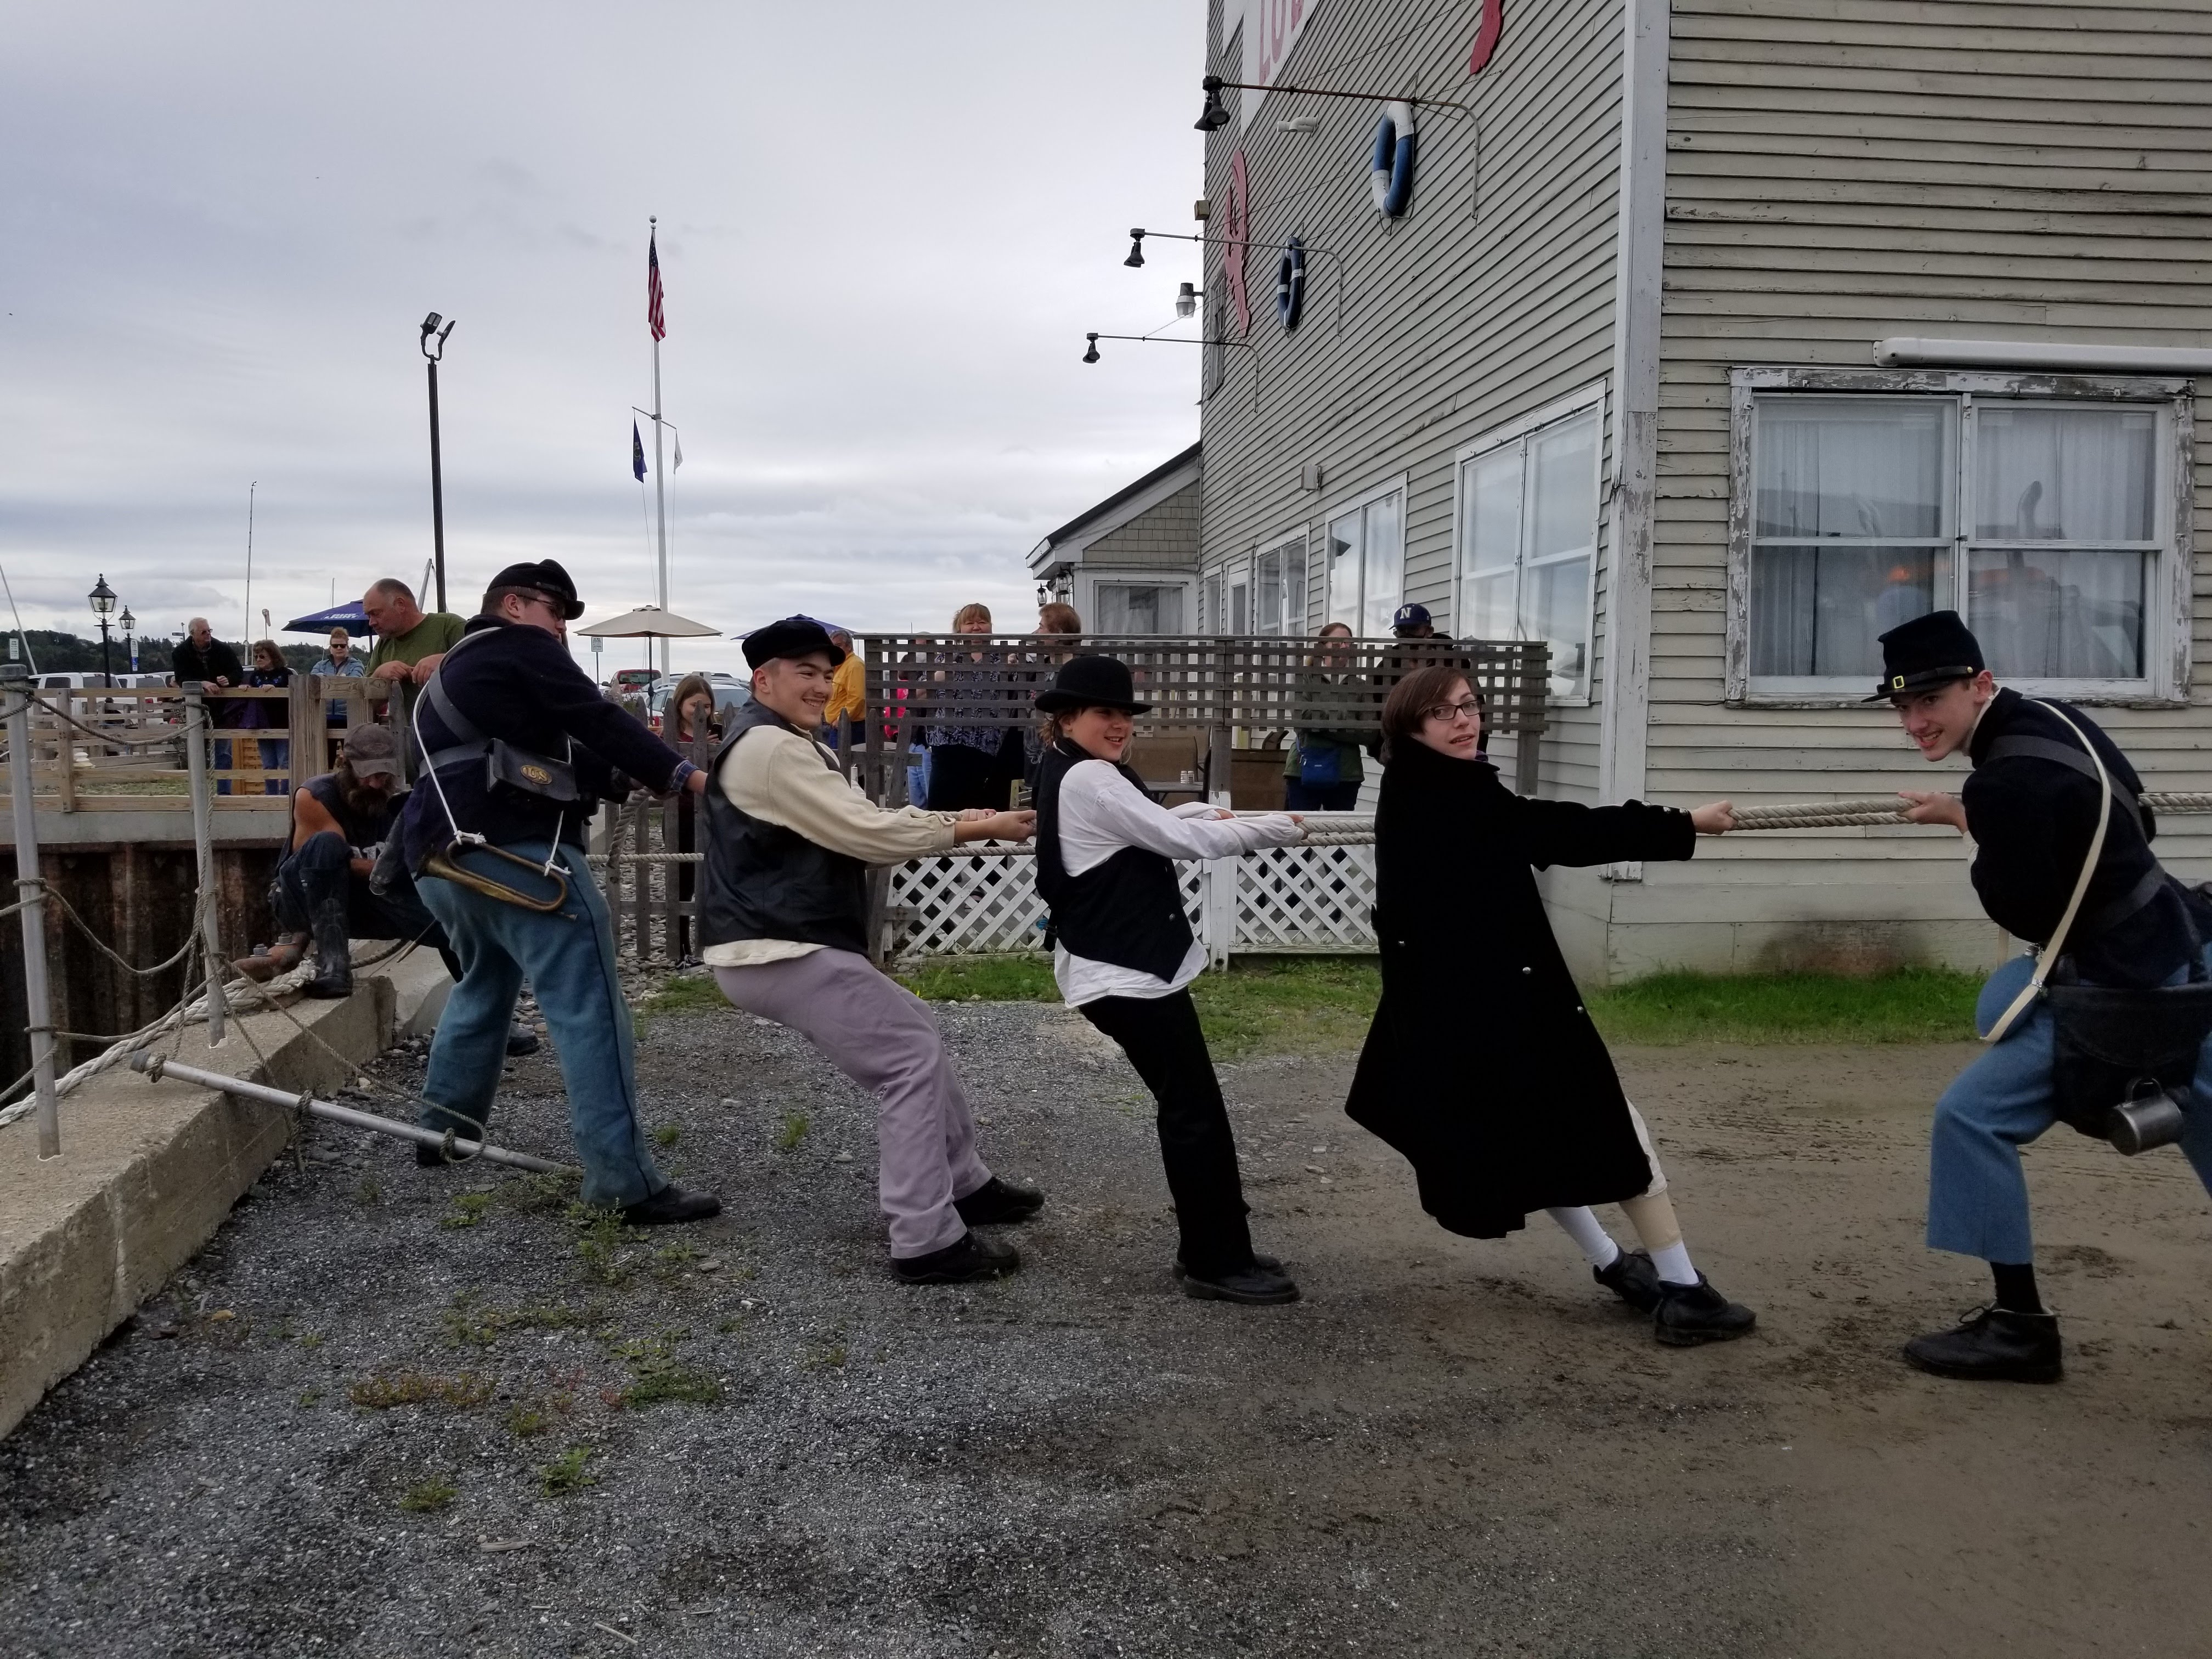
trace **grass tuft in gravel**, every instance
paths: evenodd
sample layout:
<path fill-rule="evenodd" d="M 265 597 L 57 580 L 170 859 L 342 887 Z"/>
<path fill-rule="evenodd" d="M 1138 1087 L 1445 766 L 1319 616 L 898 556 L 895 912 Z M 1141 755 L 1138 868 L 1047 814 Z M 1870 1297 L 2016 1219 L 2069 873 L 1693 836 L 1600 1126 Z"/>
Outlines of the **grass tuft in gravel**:
<path fill-rule="evenodd" d="M 558 1497 L 570 1494 L 598 1483 L 596 1477 L 587 1473 L 586 1465 L 595 1451 L 589 1446 L 573 1446 L 538 1471 L 540 1491 L 548 1497 Z"/>
<path fill-rule="evenodd" d="M 581 1170 L 569 1169 L 551 1172 L 526 1172 L 509 1177 L 495 1191 L 505 1206 L 518 1213 L 560 1215 L 568 1213 L 578 1202 Z"/>
<path fill-rule="evenodd" d="M 403 1510 L 414 1513 L 434 1513 L 447 1508 L 458 1494 L 458 1487 L 449 1478 L 432 1477 L 416 1484 L 402 1495 L 398 1505 Z"/>
<path fill-rule="evenodd" d="M 635 1380 L 617 1393 L 611 1403 L 633 1408 L 677 1400 L 709 1405 L 722 1399 L 723 1390 L 718 1378 L 680 1362 L 675 1354 L 675 1336 L 630 1340 L 616 1345 L 615 1351 L 629 1366 Z"/>
<path fill-rule="evenodd" d="M 444 1338 L 449 1346 L 491 1346 L 507 1332 L 519 1330 L 554 1330 L 586 1327 L 601 1320 L 604 1310 L 595 1304 L 581 1309 L 562 1304 L 528 1305 L 506 1309 L 476 1305 L 471 1291 L 458 1292 L 443 1316 Z"/>
<path fill-rule="evenodd" d="M 475 1227 L 481 1223 L 495 1202 L 495 1194 L 489 1190 L 475 1190 L 457 1194 L 453 1198 L 451 1212 L 441 1218 L 440 1225 L 447 1229 L 464 1229 Z"/>
<path fill-rule="evenodd" d="M 793 1152 L 804 1142 L 811 1130 L 811 1123 L 807 1113 L 793 1110 L 786 1113 L 771 1140 L 775 1151 L 786 1153 Z"/>
<path fill-rule="evenodd" d="M 708 973 L 677 975 L 637 1004 L 635 1012 L 641 1019 L 647 1020 L 664 1015 L 710 1010 L 727 1010 L 731 1006 Z"/>
<path fill-rule="evenodd" d="M 439 1402 L 463 1409 L 481 1404 L 490 1398 L 496 1386 L 491 1377 L 465 1371 L 448 1377 L 428 1373 L 410 1367 L 386 1375 L 380 1373 L 357 1381 L 348 1390 L 348 1398 L 356 1406 L 380 1411 L 405 1405 Z"/>

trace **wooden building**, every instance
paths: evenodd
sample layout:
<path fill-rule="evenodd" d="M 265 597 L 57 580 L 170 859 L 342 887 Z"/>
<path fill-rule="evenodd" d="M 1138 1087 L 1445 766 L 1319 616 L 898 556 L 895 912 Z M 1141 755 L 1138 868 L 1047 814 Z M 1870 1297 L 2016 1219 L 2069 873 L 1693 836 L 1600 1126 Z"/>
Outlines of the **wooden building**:
<path fill-rule="evenodd" d="M 2116 7 L 2015 0 L 1505 0 L 1435 9 L 1364 0 L 1212 0 L 1209 71 L 1232 83 L 1206 152 L 1204 330 L 1198 630 L 1307 633 L 1334 617 L 1379 634 L 1401 600 L 1420 601 L 1456 636 L 1549 640 L 1553 707 L 1539 757 L 1541 792 L 1584 800 L 1780 801 L 1958 785 L 1961 766 L 1925 767 L 1869 692 L 1882 629 L 1932 607 L 1964 611 L 2003 683 L 2077 699 L 2114 730 L 2155 789 L 2211 789 L 2205 611 L 2193 380 L 2212 364 L 2212 11 L 2200 2 Z M 1903 827 L 1729 837 L 1685 865 L 1548 872 L 1545 889 L 1577 971 L 1602 981 L 1680 964 L 1715 970 L 1929 959 L 1980 966 L 2011 948 L 1976 905 L 1955 835 Z M 2175 819 L 2159 844 L 2178 872 L 2212 876 L 2212 821 Z M 1442 100 L 1407 110 L 1299 87 Z"/>
<path fill-rule="evenodd" d="M 1182 635 L 1194 629 L 1200 547 L 1200 446 L 1194 445 L 1044 537 L 1028 557 L 1032 575 L 1039 584 L 1040 599 L 1072 604 L 1091 631 L 1110 635 Z"/>

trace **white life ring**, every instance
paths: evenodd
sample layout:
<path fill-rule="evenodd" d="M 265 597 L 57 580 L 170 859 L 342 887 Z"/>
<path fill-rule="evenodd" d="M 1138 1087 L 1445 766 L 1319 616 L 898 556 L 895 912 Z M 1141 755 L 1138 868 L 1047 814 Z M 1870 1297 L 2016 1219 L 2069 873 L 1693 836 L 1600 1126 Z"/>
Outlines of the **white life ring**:
<path fill-rule="evenodd" d="M 1416 124 L 1413 106 L 1399 100 L 1386 103 L 1376 130 L 1370 168 L 1370 192 L 1376 212 L 1387 216 L 1400 216 L 1407 210 L 1415 168 Z"/>
<path fill-rule="evenodd" d="M 1301 319 L 1305 275 L 1305 248 L 1302 237 L 1293 235 L 1287 240 L 1279 263 L 1276 303 L 1279 324 L 1286 332 L 1296 329 Z"/>

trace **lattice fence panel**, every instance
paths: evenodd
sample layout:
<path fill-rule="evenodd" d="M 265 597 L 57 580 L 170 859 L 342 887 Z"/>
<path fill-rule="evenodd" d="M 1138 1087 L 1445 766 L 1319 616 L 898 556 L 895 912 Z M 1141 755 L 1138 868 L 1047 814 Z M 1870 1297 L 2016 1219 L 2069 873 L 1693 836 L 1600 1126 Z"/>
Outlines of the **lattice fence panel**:
<path fill-rule="evenodd" d="M 893 957 L 1041 952 L 1046 907 L 1036 892 L 1032 855 L 1000 851 L 980 854 L 954 853 L 908 862 L 892 870 L 887 903 Z M 1374 890 L 1371 846 L 1267 848 L 1234 861 L 1219 878 L 1233 882 L 1236 903 L 1231 952 L 1368 951 L 1375 947 L 1368 915 Z M 1206 939 L 1208 868 L 1197 862 L 1178 864 L 1181 892 L 1194 929 Z"/>
<path fill-rule="evenodd" d="M 1231 948 L 1238 952 L 1368 951 L 1376 949 L 1370 915 L 1376 890 L 1372 845 L 1337 845 L 1319 847 L 1291 846 L 1261 848 L 1236 860 L 1236 936 Z"/>

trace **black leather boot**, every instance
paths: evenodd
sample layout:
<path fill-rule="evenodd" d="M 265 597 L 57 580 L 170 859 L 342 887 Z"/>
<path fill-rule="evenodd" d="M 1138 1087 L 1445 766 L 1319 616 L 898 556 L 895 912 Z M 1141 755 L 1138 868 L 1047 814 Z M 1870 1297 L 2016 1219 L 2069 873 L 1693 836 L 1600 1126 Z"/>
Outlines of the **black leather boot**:
<path fill-rule="evenodd" d="M 1012 1184 L 994 1175 L 974 1193 L 955 1200 L 956 1211 L 969 1226 L 1017 1224 L 1029 1218 L 1042 1206 L 1045 1199 L 1040 1191 Z"/>
<path fill-rule="evenodd" d="M 1591 1269 L 1596 1283 L 1608 1289 L 1638 1313 L 1650 1314 L 1656 1309 L 1661 1299 L 1661 1283 L 1652 1257 L 1644 1250 L 1621 1250 L 1608 1267 Z"/>
<path fill-rule="evenodd" d="M 1653 1316 L 1655 1336 L 1660 1343 L 1669 1346 L 1691 1346 L 1740 1337 L 1753 1328 L 1756 1316 L 1747 1307 L 1728 1301 L 1701 1273 L 1695 1285 L 1685 1285 L 1658 1280 L 1659 1299 Z"/>
<path fill-rule="evenodd" d="M 323 899 L 310 915 L 317 961 L 317 973 L 304 988 L 306 996 L 334 1000 L 350 996 L 353 988 L 346 901 L 343 896 Z"/>
<path fill-rule="evenodd" d="M 984 1239 L 969 1231 L 950 1245 L 917 1257 L 894 1258 L 891 1264 L 896 1277 L 904 1283 L 916 1285 L 957 1283 L 1000 1276 L 1018 1269 L 1019 1254 L 1012 1247 Z"/>
<path fill-rule="evenodd" d="M 1912 1365 L 1937 1376 L 1956 1379 L 2056 1382 L 2063 1376 L 2062 1346 L 2055 1316 L 2048 1313 L 2023 1313 L 1988 1305 L 1977 1309 L 1954 1328 L 1917 1336 L 1904 1346 L 1903 1354 Z"/>

